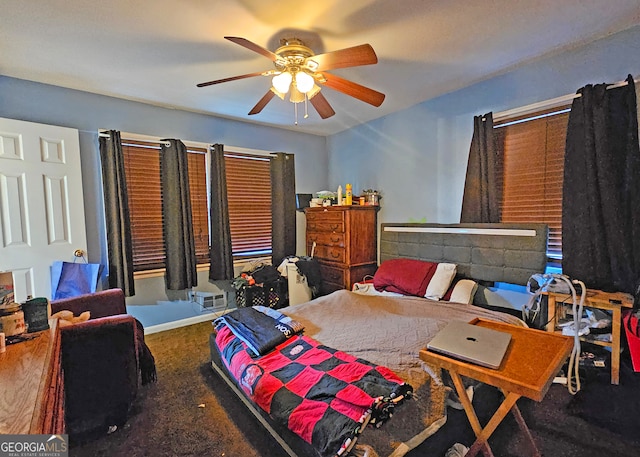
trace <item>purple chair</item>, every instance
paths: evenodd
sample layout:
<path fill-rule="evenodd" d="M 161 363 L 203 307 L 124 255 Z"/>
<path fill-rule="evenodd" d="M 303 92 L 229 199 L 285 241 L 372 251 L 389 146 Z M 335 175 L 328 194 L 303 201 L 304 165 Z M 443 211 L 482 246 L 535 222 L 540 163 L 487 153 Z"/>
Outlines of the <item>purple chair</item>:
<path fill-rule="evenodd" d="M 107 433 L 110 426 L 122 426 L 128 419 L 130 409 L 136 397 L 139 386 L 155 380 L 155 366 L 154 359 L 144 341 L 144 331 L 142 325 L 133 317 L 127 314 L 124 295 L 121 289 L 111 289 L 50 302 L 52 314 L 62 310 L 70 310 L 77 316 L 86 311 L 90 311 L 90 320 L 63 327 L 61 331 L 61 356 L 64 375 L 66 433 L 79 438 Z"/>

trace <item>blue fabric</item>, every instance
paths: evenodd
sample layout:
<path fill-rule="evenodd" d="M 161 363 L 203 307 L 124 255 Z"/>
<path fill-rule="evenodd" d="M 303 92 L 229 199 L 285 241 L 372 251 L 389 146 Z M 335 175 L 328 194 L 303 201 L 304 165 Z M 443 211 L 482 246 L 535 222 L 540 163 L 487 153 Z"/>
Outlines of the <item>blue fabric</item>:
<path fill-rule="evenodd" d="M 96 292 L 97 285 L 101 264 L 79 263 L 58 261 L 53 263 L 51 268 L 52 288 L 52 300 L 72 297 L 84 294 Z"/>
<path fill-rule="evenodd" d="M 303 330 L 302 325 L 279 312 L 263 306 L 256 306 L 237 309 L 216 319 L 213 324 L 218 328 L 222 325 L 227 325 L 234 335 L 246 344 L 254 356 L 264 355 L 293 335 Z"/>

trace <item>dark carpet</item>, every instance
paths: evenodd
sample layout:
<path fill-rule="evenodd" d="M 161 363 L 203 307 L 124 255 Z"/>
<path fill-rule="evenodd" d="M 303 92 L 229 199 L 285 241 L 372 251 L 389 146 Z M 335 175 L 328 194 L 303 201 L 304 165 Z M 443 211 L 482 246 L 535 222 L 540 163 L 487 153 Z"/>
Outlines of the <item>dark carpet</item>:
<path fill-rule="evenodd" d="M 157 362 L 158 383 L 143 387 L 126 425 L 115 432 L 81 443 L 71 438 L 70 457 L 167 456 L 272 457 L 285 455 L 283 451 L 245 408 L 210 367 L 208 339 L 212 328 L 209 322 L 146 336 L 146 340 Z M 616 457 L 640 455 L 640 373 L 634 373 L 624 353 L 620 386 L 609 385 L 608 371 L 586 371 L 582 377 L 583 389 L 573 397 L 562 385 L 553 385 L 544 400 L 539 403 L 522 398 L 518 404 L 542 454 L 549 457 Z M 408 457 L 430 456 L 443 457 L 447 449 L 457 441 L 470 446 L 474 438 L 464 412 L 449 409 L 447 422 L 442 429 L 410 453 Z M 496 457 L 517 457 L 530 455 L 529 446 L 510 414 L 489 440 Z M 500 393 L 488 386 L 480 386 L 474 397 L 474 404 L 481 423 L 486 423 L 500 402 Z"/>

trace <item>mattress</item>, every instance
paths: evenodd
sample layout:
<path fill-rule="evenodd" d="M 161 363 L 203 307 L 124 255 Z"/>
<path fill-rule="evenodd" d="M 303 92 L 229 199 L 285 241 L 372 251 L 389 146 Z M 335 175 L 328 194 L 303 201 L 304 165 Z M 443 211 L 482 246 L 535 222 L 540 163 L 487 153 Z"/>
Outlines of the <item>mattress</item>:
<path fill-rule="evenodd" d="M 279 310 L 304 325 L 304 335 L 313 339 L 324 345 L 337 349 L 353 356 L 388 368 L 413 387 L 414 395 L 402 405 L 390 420 L 380 428 L 368 427 L 358 438 L 358 442 L 373 446 L 379 456 L 401 456 L 438 430 L 446 422 L 445 401 L 448 389 L 442 382 L 439 371 L 419 360 L 419 352 L 450 320 L 469 321 L 478 317 L 518 325 L 524 325 L 520 319 L 511 315 L 470 305 L 411 297 L 367 296 L 344 290 L 340 290 L 312 301 Z"/>

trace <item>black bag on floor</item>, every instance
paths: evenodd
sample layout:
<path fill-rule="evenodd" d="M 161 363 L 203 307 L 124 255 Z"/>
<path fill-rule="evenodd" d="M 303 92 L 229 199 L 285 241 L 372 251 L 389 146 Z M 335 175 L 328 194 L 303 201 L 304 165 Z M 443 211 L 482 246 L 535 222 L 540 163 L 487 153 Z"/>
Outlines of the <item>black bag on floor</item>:
<path fill-rule="evenodd" d="M 271 265 L 261 265 L 261 266 L 250 272 L 248 274 L 253 277 L 257 284 L 264 283 L 269 283 L 277 281 L 281 276 L 277 269 Z"/>

